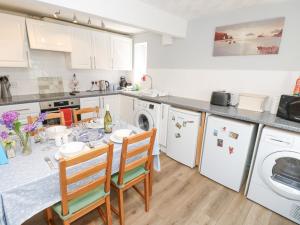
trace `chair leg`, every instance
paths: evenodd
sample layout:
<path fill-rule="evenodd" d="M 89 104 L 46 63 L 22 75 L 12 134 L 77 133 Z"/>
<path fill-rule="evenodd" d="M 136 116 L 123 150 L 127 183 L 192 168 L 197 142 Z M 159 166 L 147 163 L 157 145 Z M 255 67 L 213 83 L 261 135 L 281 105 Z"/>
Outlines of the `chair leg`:
<path fill-rule="evenodd" d="M 148 174 L 145 176 L 144 185 L 144 192 L 145 192 L 144 194 L 145 198 L 144 196 L 145 204 L 145 211 L 147 212 L 149 211 L 149 207 L 150 203 L 149 205 L 150 198 L 149 194 L 151 193 L 149 193 L 150 189 L 150 181 L 149 183 L 150 178 L 150 174 Z"/>
<path fill-rule="evenodd" d="M 154 171 L 153 164 L 153 159 L 150 167 L 149 178 L 149 195 L 152 196 L 153 189 L 152 185 L 153 187 L 153 175 Z"/>
<path fill-rule="evenodd" d="M 118 197 L 119 213 L 120 225 L 125 225 L 125 219 L 124 204 L 124 195 L 123 190 L 119 189 L 121 190 L 118 190 Z"/>
<path fill-rule="evenodd" d="M 45 210 L 45 214 L 47 222 L 48 225 L 54 225 L 53 215 L 51 207 L 50 207 Z"/>
<path fill-rule="evenodd" d="M 65 222 L 64 220 L 63 225 L 70 225 L 70 222 L 66 221 Z"/>
<path fill-rule="evenodd" d="M 107 225 L 112 225 L 112 218 L 111 209 L 110 196 L 108 195 L 105 200 L 106 204 L 106 217 Z"/>

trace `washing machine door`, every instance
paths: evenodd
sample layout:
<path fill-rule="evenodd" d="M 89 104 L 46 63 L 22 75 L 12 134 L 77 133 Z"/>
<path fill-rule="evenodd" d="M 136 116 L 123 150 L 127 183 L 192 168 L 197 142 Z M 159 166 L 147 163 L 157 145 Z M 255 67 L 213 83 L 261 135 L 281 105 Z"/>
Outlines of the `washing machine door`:
<path fill-rule="evenodd" d="M 266 184 L 274 191 L 278 194 L 288 199 L 300 201 L 300 153 L 291 151 L 278 151 L 267 156 L 263 161 L 261 165 L 261 175 Z"/>
<path fill-rule="evenodd" d="M 150 113 L 149 113 L 145 110 L 139 110 L 135 115 L 135 125 L 142 129 L 143 130 L 148 131 L 154 127 L 154 121 Z"/>

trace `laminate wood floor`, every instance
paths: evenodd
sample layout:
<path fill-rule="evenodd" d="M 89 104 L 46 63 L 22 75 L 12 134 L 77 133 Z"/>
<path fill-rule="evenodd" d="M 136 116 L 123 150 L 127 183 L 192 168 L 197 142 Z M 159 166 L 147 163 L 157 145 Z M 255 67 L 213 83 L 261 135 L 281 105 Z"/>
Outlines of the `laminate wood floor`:
<path fill-rule="evenodd" d="M 125 221 L 126 225 L 293 225 L 296 224 L 263 207 L 247 199 L 241 193 L 237 193 L 218 184 L 205 177 L 200 175 L 197 169 L 191 169 L 182 165 L 162 154 L 161 159 L 162 171 L 155 174 L 153 194 L 151 201 L 149 214 L 144 211 L 144 205 L 141 197 L 133 190 L 128 190 L 125 195 Z M 97 211 L 95 210 L 71 225 L 102 225 L 103 223 L 99 216 Z M 42 212 L 27 221 L 24 225 L 46 225 Z M 117 218 L 113 213 L 113 225 L 120 224 Z M 112 199 L 112 204 L 116 205 L 115 193 L 113 193 Z M 56 225 L 62 224 L 59 219 L 56 219 Z"/>

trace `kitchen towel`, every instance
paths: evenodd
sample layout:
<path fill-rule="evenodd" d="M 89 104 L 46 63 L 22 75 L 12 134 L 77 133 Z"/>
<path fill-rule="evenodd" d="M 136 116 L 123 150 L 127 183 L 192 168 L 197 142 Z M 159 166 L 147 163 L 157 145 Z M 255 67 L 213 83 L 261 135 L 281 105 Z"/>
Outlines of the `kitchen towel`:
<path fill-rule="evenodd" d="M 60 111 L 62 111 L 64 115 L 65 123 L 66 126 L 71 126 L 73 122 L 72 115 L 72 109 L 70 108 L 66 108 L 64 109 L 60 109 Z"/>

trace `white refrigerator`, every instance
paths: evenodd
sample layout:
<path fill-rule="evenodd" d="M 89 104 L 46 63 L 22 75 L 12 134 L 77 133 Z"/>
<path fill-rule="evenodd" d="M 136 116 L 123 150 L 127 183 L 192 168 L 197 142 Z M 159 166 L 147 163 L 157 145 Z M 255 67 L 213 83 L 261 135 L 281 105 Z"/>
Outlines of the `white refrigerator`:
<path fill-rule="evenodd" d="M 197 143 L 198 132 L 200 124 L 200 119 L 201 113 L 170 107 L 169 111 L 168 122 L 167 145 L 167 149 L 166 154 L 177 161 L 192 168 L 195 166 Z"/>
<path fill-rule="evenodd" d="M 251 123 L 235 120 L 222 118 L 217 116 L 209 115 L 207 118 L 203 148 L 202 159 L 200 173 L 217 182 L 229 188 L 239 192 L 248 172 L 255 141 L 257 126 Z"/>

